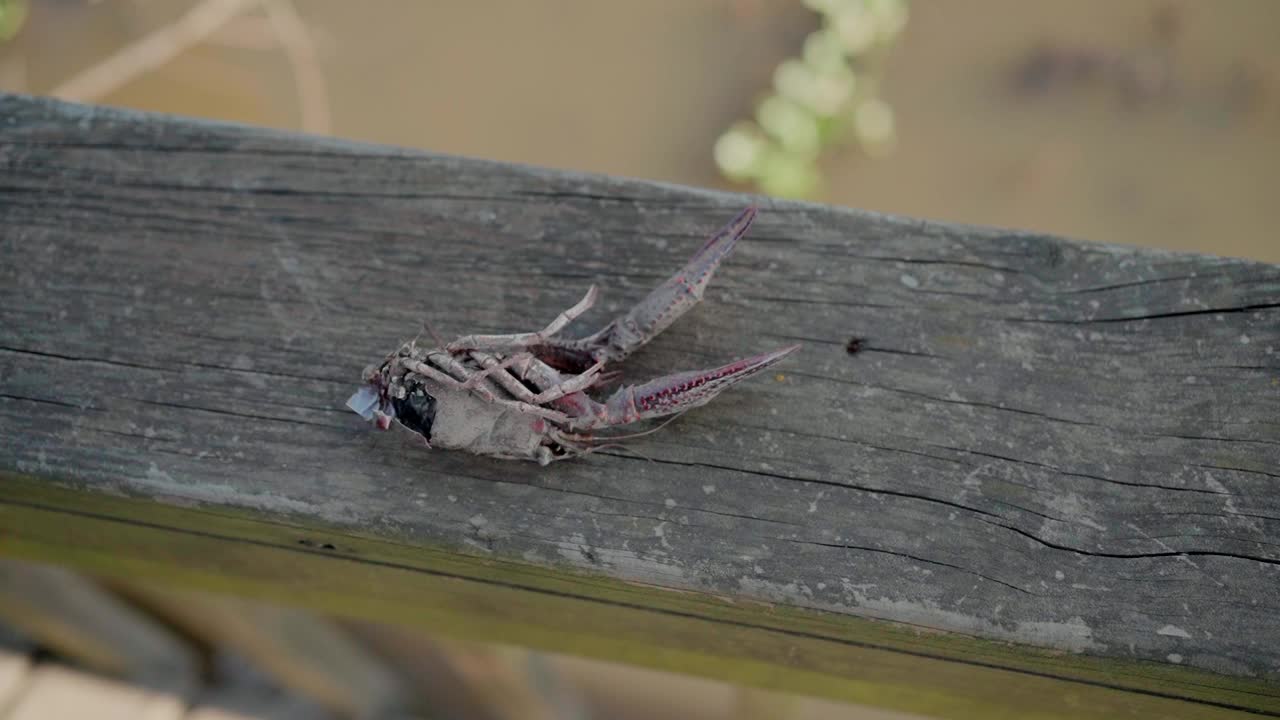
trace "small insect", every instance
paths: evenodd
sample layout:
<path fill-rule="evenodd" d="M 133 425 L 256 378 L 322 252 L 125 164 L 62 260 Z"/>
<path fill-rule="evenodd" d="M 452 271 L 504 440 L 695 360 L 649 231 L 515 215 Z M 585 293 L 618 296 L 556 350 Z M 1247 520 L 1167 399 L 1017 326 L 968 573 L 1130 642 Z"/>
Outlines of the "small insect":
<path fill-rule="evenodd" d="M 577 339 L 562 337 L 559 333 L 594 304 L 599 294 L 594 284 L 582 299 L 538 332 L 497 335 L 469 335 L 431 347 L 419 346 L 416 340 L 405 343 L 378 365 L 364 370 L 364 385 L 347 401 L 347 406 L 383 430 L 396 423 L 420 435 L 429 447 L 460 450 L 496 458 L 530 460 L 543 464 L 575 457 L 646 433 L 599 435 L 597 431 L 679 413 L 706 403 L 732 385 L 770 367 L 800 347 L 795 345 L 709 369 L 683 372 L 620 388 L 602 402 L 586 393 L 616 375 L 604 368 L 631 355 L 699 302 L 714 273 L 752 223 L 757 210 L 750 206 L 707 240 L 684 267 L 626 313 L 593 334 Z"/>
<path fill-rule="evenodd" d="M 846 342 L 845 349 L 847 354 L 851 355 L 855 355 L 859 353 L 865 348 L 866 342 L 866 338 L 858 336 L 853 336 Z"/>

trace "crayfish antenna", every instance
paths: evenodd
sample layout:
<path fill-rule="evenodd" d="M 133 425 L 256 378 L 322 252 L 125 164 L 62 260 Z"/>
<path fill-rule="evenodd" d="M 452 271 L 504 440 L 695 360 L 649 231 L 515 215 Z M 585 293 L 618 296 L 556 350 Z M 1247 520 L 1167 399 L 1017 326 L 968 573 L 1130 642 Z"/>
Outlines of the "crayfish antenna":
<path fill-rule="evenodd" d="M 592 436 L 567 433 L 562 434 L 575 442 L 590 443 L 598 441 L 628 440 L 647 436 L 657 432 L 684 415 L 689 409 L 685 409 L 667 418 L 654 427 L 641 431 L 630 433 Z"/>
<path fill-rule="evenodd" d="M 428 318 L 423 318 L 423 327 L 427 333 L 431 336 L 433 340 L 439 348 L 444 348 L 446 345 L 441 336 L 434 327 Z M 415 341 L 416 343 L 417 337 L 416 336 Z"/>
<path fill-rule="evenodd" d="M 639 451 L 624 444 L 618 443 L 609 443 L 601 445 L 595 446 L 590 449 L 591 452 L 607 449 L 616 449 L 624 451 L 641 459 L 650 462 L 654 462 L 653 459 Z"/>

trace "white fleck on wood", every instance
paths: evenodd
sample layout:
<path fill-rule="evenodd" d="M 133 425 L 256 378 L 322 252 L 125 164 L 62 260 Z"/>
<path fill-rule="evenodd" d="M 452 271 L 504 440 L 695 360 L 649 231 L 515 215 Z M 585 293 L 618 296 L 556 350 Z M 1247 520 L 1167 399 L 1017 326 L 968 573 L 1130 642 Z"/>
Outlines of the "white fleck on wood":
<path fill-rule="evenodd" d="M 105 674 L 115 675 L 155 689 L 181 694 L 192 691 L 198 682 L 198 654 L 182 638 L 104 590 L 89 578 L 55 566 L 0 559 L 0 619 L 38 643 L 83 666 Z"/>

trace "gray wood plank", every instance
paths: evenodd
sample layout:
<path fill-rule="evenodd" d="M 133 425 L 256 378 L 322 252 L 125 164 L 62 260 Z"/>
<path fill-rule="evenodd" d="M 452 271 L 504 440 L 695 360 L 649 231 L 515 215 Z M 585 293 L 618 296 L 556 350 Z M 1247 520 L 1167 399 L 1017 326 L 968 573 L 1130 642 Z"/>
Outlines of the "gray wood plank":
<path fill-rule="evenodd" d="M 91 670 L 119 676 L 139 685 L 178 695 L 191 694 L 199 684 L 199 659 L 196 650 L 168 628 L 106 592 L 91 580 L 58 567 L 0 559 L 0 621 L 18 630 L 41 646 Z"/>
<path fill-rule="evenodd" d="M 235 650 L 281 685 L 343 717 L 378 718 L 404 715 L 405 691 L 390 667 L 331 621 L 309 612 L 222 596 L 168 591 L 144 585 L 133 584 L 116 587 L 157 617 L 215 648 Z"/>
<path fill-rule="evenodd" d="M 433 717 L 464 718 L 471 720 L 561 720 L 569 718 L 615 717 L 588 706 L 575 683 L 545 663 L 534 666 L 533 658 L 546 659 L 523 649 L 466 642 L 443 642 L 392 626 L 367 623 L 345 623 L 343 628 L 397 671 L 403 685 L 413 689 L 420 713 Z M 635 682 L 638 672 L 627 679 Z"/>
<path fill-rule="evenodd" d="M 328 710 L 316 702 L 297 693 L 283 690 L 280 684 L 242 656 L 224 646 L 213 648 L 210 672 L 200 693 L 191 699 L 189 712 L 183 720 L 340 720 L 341 716 Z"/>
<path fill-rule="evenodd" d="M 539 564 L 566 564 L 633 581 L 878 618 L 1071 651 L 1276 678 L 1280 658 L 1280 268 L 1248 261 L 1076 242 L 1024 232 L 955 226 L 821 206 L 763 200 L 761 217 L 697 308 L 624 366 L 630 379 L 704 366 L 800 340 L 806 347 L 774 377 L 757 378 L 633 445 L 653 460 L 605 454 L 546 468 L 426 451 L 397 434 L 376 434 L 341 406 L 362 369 L 431 319 L 445 334 L 539 328 L 596 281 L 606 294 L 580 327 L 593 328 L 644 295 L 749 198 L 657 184 L 565 173 L 9 96 L 0 100 L 0 430 L 0 469 L 175 502 L 244 507 Z M 844 349 L 853 335 L 866 338 L 862 353 Z"/>

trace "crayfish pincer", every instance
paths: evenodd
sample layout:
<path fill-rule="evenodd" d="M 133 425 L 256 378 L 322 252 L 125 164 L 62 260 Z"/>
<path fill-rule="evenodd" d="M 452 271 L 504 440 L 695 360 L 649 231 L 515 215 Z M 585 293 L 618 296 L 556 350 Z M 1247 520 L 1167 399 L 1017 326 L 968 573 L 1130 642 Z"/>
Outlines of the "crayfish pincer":
<path fill-rule="evenodd" d="M 593 305 L 599 293 L 593 285 L 582 299 L 538 332 L 497 335 L 470 335 L 429 348 L 410 341 L 363 374 L 365 385 L 348 400 L 347 406 L 384 430 L 395 422 L 421 435 L 429 446 L 501 458 L 531 460 L 544 464 L 578 456 L 632 435 L 600 435 L 596 431 L 683 412 L 706 403 L 732 385 L 766 369 L 799 348 L 795 345 L 709 369 L 683 372 L 620 388 L 601 403 L 586 393 L 612 373 L 602 373 L 607 364 L 623 360 L 698 303 L 717 268 L 752 223 L 757 210 L 750 206 L 706 241 L 685 266 L 625 314 L 584 338 L 563 338 L 560 331 Z"/>

